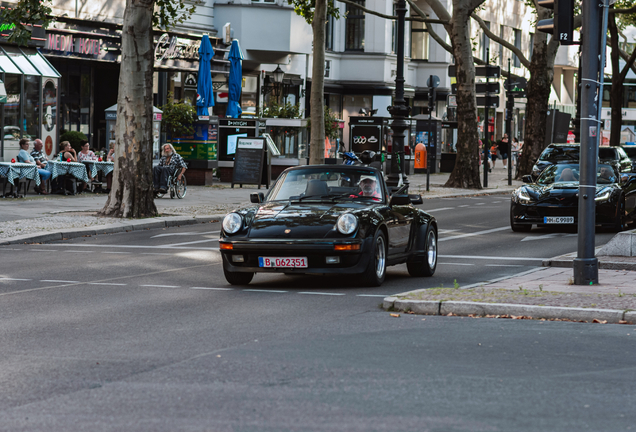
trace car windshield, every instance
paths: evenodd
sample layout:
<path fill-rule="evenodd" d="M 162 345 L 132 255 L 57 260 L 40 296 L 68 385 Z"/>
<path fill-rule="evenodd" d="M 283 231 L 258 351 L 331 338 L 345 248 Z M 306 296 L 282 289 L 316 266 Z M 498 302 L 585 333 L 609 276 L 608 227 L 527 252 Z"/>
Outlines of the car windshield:
<path fill-rule="evenodd" d="M 275 201 L 292 200 L 309 201 L 360 200 L 384 201 L 384 193 L 376 171 L 349 169 L 339 169 L 335 165 L 334 168 L 311 168 L 291 170 L 284 174 L 276 183 L 267 197 L 267 201 Z"/>
<path fill-rule="evenodd" d="M 548 146 L 543 152 L 538 159 L 541 161 L 555 162 L 556 161 L 579 161 L 580 147 L 578 146 L 562 146 L 556 147 Z"/>
<path fill-rule="evenodd" d="M 612 160 L 614 160 L 619 159 L 616 154 L 616 150 L 612 148 L 606 148 L 601 147 L 597 150 L 599 150 L 599 159 Z"/>
<path fill-rule="evenodd" d="M 636 158 L 636 146 L 626 146 L 622 148 L 627 154 L 629 158 Z"/>
<path fill-rule="evenodd" d="M 544 170 L 536 182 L 542 185 L 546 185 L 562 183 L 579 183 L 580 169 L 579 164 L 560 164 L 550 166 Z M 597 168 L 597 184 L 609 184 L 618 182 L 615 171 L 610 165 L 604 164 L 599 164 Z"/>

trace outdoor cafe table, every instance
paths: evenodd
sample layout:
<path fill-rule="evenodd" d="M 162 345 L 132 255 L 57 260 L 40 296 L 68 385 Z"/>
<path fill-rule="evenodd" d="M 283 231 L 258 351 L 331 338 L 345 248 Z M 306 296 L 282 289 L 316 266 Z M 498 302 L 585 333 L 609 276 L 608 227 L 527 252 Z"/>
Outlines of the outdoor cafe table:
<path fill-rule="evenodd" d="M 102 161 L 83 161 L 83 163 L 87 165 L 92 178 L 96 178 L 99 172 L 103 173 L 105 176 L 113 172 L 114 168 L 114 162 Z"/>
<path fill-rule="evenodd" d="M 40 185 L 41 181 L 37 166 L 34 164 L 0 162 L 0 177 L 6 177 L 9 182 L 14 185 L 14 180 L 24 178 L 35 181 L 36 185 Z"/>
<path fill-rule="evenodd" d="M 45 168 L 52 174 L 51 181 L 61 175 L 70 174 L 79 180 L 88 183 L 89 179 L 86 171 L 86 167 L 83 163 L 73 162 L 65 162 L 59 161 L 49 160 Z"/>

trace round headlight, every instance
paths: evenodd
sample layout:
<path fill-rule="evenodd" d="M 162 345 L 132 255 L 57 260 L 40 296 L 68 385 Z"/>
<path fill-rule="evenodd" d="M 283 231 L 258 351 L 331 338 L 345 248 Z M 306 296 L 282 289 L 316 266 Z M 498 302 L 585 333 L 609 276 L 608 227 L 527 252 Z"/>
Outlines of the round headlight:
<path fill-rule="evenodd" d="M 337 221 L 336 225 L 339 232 L 346 235 L 353 233 L 356 230 L 358 223 L 357 217 L 349 213 L 345 213 L 340 216 Z"/>
<path fill-rule="evenodd" d="M 242 222 L 242 218 L 239 214 L 235 213 L 230 213 L 225 216 L 222 224 L 224 231 L 230 234 L 234 234 L 234 233 L 238 232 L 241 227 Z"/>

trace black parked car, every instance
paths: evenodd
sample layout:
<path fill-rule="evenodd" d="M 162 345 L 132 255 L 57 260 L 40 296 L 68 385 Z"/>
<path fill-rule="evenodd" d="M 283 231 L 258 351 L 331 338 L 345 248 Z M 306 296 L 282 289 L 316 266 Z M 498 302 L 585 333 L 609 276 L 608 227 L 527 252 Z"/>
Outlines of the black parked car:
<path fill-rule="evenodd" d="M 552 225 L 556 224 L 573 225 L 578 222 L 579 163 L 551 165 L 542 172 L 537 181 L 533 184 L 530 176 L 524 176 L 523 181 L 530 183 L 515 190 L 512 194 L 510 213 L 510 223 L 513 231 L 530 231 L 533 224 L 542 225 Z M 597 185 L 594 197 L 596 204 L 596 225 L 610 228 L 618 232 L 623 230 L 629 221 L 633 221 L 636 215 L 636 175 L 618 173 L 614 167 L 608 164 L 599 164 L 597 174 Z"/>
<path fill-rule="evenodd" d="M 632 172 L 632 161 L 624 150 L 624 149 L 618 146 L 613 146 L 611 147 L 599 147 L 599 162 L 609 164 L 617 168 L 619 172 L 624 173 L 628 172 Z"/>
<path fill-rule="evenodd" d="M 256 272 L 279 272 L 293 274 L 307 273 L 320 274 L 334 273 L 359 274 L 363 283 L 372 286 L 379 286 L 384 280 L 387 266 L 405 263 L 411 276 L 432 276 L 436 270 L 438 229 L 435 218 L 413 206 L 411 202 L 422 203 L 419 195 L 390 194 L 381 171 L 372 167 L 333 165 L 316 165 L 290 168 L 283 172 L 265 197 L 261 194 L 251 194 L 252 205 L 227 214 L 223 220 L 220 242 L 225 277 L 230 284 L 248 284 Z"/>
<path fill-rule="evenodd" d="M 630 172 L 636 172 L 636 145 L 622 145 L 621 147 L 625 152 L 632 162 L 632 171 Z"/>

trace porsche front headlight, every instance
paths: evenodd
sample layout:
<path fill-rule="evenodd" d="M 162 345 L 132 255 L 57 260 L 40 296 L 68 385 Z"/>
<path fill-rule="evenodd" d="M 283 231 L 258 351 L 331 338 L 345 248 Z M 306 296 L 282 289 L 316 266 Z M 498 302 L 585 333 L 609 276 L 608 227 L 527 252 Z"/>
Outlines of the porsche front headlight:
<path fill-rule="evenodd" d="M 611 189 L 607 188 L 604 188 L 597 192 L 595 199 L 596 203 L 597 202 L 607 201 L 610 198 L 611 194 Z"/>
<path fill-rule="evenodd" d="M 229 234 L 233 234 L 239 231 L 241 227 L 242 223 L 242 216 L 237 213 L 230 213 L 225 216 L 222 224 L 224 231 Z"/>
<path fill-rule="evenodd" d="M 532 199 L 525 188 L 522 188 L 518 189 L 516 194 L 518 199 L 522 201 L 528 202 Z"/>
<path fill-rule="evenodd" d="M 345 213 L 340 216 L 337 221 L 336 226 L 338 231 L 342 234 L 348 235 L 354 232 L 358 226 L 358 222 L 357 217 L 350 213 Z"/>

